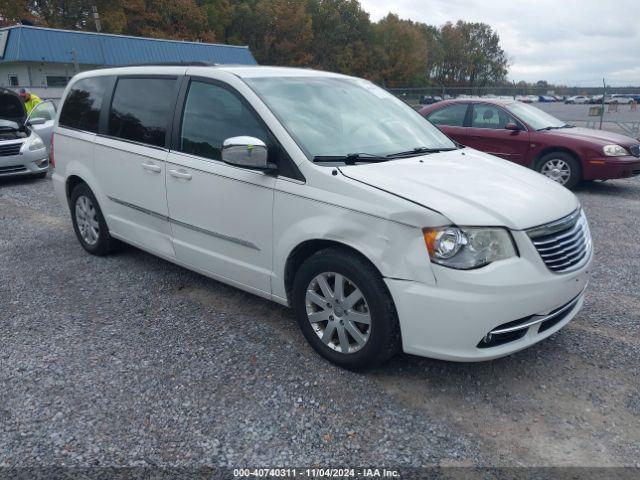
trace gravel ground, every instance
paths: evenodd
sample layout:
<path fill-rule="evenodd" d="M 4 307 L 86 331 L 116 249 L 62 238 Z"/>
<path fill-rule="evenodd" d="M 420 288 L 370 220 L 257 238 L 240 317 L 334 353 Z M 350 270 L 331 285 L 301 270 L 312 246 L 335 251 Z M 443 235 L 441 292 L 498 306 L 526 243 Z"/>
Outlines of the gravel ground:
<path fill-rule="evenodd" d="M 55 200 L 50 179 L 1 181 L 0 187 L 0 466 L 159 466 L 163 467 L 232 466 L 456 465 L 471 466 L 532 466 L 549 465 L 640 466 L 640 296 L 640 179 L 592 184 L 578 192 L 590 220 L 597 254 L 584 309 L 565 329 L 530 349 L 496 361 L 476 364 L 460 364 L 401 355 L 379 370 L 362 374 L 340 370 L 323 361 L 307 346 L 289 310 L 188 271 L 133 248 L 103 259 L 86 255 L 74 237 L 67 211 Z"/>

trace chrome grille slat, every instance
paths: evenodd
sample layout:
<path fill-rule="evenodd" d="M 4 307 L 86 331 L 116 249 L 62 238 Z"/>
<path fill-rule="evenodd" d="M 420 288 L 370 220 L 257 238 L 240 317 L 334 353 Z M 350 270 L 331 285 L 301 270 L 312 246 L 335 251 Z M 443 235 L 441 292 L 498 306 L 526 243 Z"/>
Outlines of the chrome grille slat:
<path fill-rule="evenodd" d="M 591 255 L 592 245 L 588 224 L 583 212 L 579 210 L 564 218 L 546 225 L 534 228 L 527 231 L 535 248 L 548 269 L 556 273 L 565 273 L 578 269 L 588 261 Z"/>
<path fill-rule="evenodd" d="M 573 235 L 551 246 L 539 247 L 534 241 L 534 244 L 539 252 L 545 252 L 557 249 L 557 248 L 561 248 L 567 245 L 574 243 L 579 240 L 581 236 L 584 237 L 585 233 L 584 229 L 580 230 Z"/>
<path fill-rule="evenodd" d="M 537 246 L 541 245 L 545 245 L 556 242 L 559 240 L 570 237 L 580 230 L 581 224 L 579 219 L 571 228 L 569 231 L 564 230 L 561 235 L 554 234 L 552 238 L 544 240 L 533 240 L 533 243 Z"/>
<path fill-rule="evenodd" d="M 554 272 L 559 273 L 563 273 L 570 272 L 575 270 L 575 267 L 573 263 L 568 263 L 566 266 L 562 267 L 556 267 L 558 268 L 554 270 Z M 587 258 L 586 255 L 585 256 L 578 259 L 577 261 L 579 262 Z"/>
<path fill-rule="evenodd" d="M 585 248 L 585 244 L 579 244 L 575 245 L 568 249 L 564 249 L 561 251 L 552 253 L 540 254 L 544 261 L 549 263 L 558 261 L 559 259 L 569 258 L 578 254 Z"/>
<path fill-rule="evenodd" d="M 538 251 L 543 258 L 550 257 L 571 251 L 571 249 L 577 245 L 584 245 L 587 239 L 587 234 L 583 231 L 581 235 L 576 236 L 571 242 L 562 242 L 556 247 L 543 249 L 539 248 Z"/>
<path fill-rule="evenodd" d="M 559 269 L 571 265 L 582 258 L 586 252 L 583 250 L 578 254 L 572 257 L 567 257 L 569 258 L 559 260 L 553 263 L 549 262 L 544 262 L 551 268 Z M 556 263 L 560 261 L 564 263 L 562 263 L 558 264 Z M 563 260 L 568 260 L 566 261 Z"/>
<path fill-rule="evenodd" d="M 0 145 L 0 156 L 9 156 L 18 155 L 20 152 L 21 147 L 24 142 L 18 142 L 20 143 L 16 143 Z"/>
<path fill-rule="evenodd" d="M 586 245 L 582 245 L 578 246 L 578 250 L 568 255 L 564 255 L 560 257 L 551 259 L 542 258 L 548 266 L 553 266 L 559 262 L 563 262 L 565 260 L 572 260 L 582 255 L 586 249 Z"/>

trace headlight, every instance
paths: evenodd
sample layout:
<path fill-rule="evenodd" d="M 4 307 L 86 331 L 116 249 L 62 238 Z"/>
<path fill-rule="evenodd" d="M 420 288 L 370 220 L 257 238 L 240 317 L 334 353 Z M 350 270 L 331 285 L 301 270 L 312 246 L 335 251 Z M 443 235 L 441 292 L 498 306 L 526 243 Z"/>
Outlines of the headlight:
<path fill-rule="evenodd" d="M 429 228 L 423 229 L 424 238 L 431 261 L 447 267 L 464 270 L 482 267 L 496 261 L 516 256 L 517 254 L 511 235 L 505 228 L 451 227 Z"/>
<path fill-rule="evenodd" d="M 28 149 L 31 151 L 37 150 L 45 148 L 45 145 L 41 138 L 36 134 L 34 133 L 33 132 L 27 141 Z"/>
<path fill-rule="evenodd" d="M 607 145 L 603 147 L 603 151 L 604 155 L 609 156 L 626 156 L 630 154 L 625 148 L 619 145 L 615 145 L 613 144 L 611 145 Z"/>

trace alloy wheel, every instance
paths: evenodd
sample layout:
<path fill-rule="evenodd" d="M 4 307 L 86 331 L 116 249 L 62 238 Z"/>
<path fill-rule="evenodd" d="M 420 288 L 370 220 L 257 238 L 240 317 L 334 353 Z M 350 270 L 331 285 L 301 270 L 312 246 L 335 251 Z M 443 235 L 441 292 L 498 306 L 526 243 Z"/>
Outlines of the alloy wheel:
<path fill-rule="evenodd" d="M 561 159 L 550 159 L 542 165 L 541 173 L 547 177 L 561 184 L 561 185 L 565 185 L 568 181 L 571 176 L 571 168 L 569 164 L 565 161 Z"/>
<path fill-rule="evenodd" d="M 355 283 L 343 275 L 333 272 L 325 272 L 314 277 L 306 289 L 306 307 L 307 317 L 317 335 L 325 345 L 336 351 L 347 354 L 355 353 L 365 346 L 371 333 L 371 319 L 369 307 L 363 294 Z"/>
<path fill-rule="evenodd" d="M 82 195 L 77 198 L 75 206 L 75 216 L 78 229 L 83 240 L 89 245 L 94 246 L 98 241 L 100 232 L 97 212 L 91 200 L 86 196 Z"/>

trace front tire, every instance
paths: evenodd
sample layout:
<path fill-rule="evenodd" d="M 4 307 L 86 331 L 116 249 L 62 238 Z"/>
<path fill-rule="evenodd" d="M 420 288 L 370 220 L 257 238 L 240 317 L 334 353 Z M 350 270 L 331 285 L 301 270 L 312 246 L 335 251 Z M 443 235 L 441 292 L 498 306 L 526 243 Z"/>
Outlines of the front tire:
<path fill-rule="evenodd" d="M 543 175 L 553 180 L 569 189 L 575 188 L 582 179 L 582 174 L 579 162 L 571 155 L 565 152 L 550 152 L 542 157 L 537 163 L 536 170 Z"/>
<path fill-rule="evenodd" d="M 320 355 L 339 366 L 349 369 L 359 369 L 380 365 L 397 353 L 400 348 L 400 332 L 395 307 L 381 276 L 368 261 L 346 250 L 331 248 L 316 253 L 304 262 L 295 276 L 291 298 L 297 321 L 306 339 Z"/>
<path fill-rule="evenodd" d="M 118 245 L 118 241 L 110 236 L 109 231 L 98 203 L 91 189 L 86 184 L 82 183 L 74 188 L 71 195 L 70 204 L 71 214 L 74 230 L 79 241 L 83 248 L 91 254 L 100 256 L 109 254 L 116 250 Z"/>

